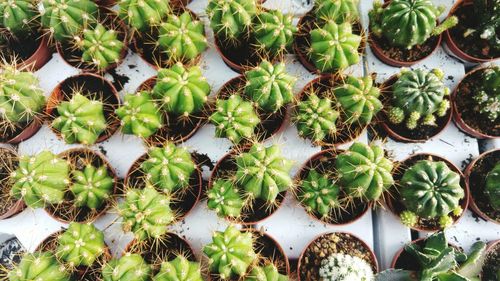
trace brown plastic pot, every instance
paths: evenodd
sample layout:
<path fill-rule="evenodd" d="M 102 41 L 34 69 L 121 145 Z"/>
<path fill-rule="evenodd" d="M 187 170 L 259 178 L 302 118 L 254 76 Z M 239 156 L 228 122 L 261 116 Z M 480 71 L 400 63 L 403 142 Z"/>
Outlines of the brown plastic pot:
<path fill-rule="evenodd" d="M 25 60 L 22 61 L 17 65 L 19 69 L 27 69 L 31 71 L 36 71 L 43 67 L 52 57 L 52 52 L 51 48 L 49 44 L 49 35 L 43 35 L 43 37 L 41 38 L 39 46 L 31 56 Z"/>
<path fill-rule="evenodd" d="M 0 147 L 0 156 L 4 158 L 0 163 L 0 171 L 4 171 L 7 173 L 9 173 L 16 168 L 17 164 L 17 159 L 18 155 L 15 151 L 9 148 Z M 0 213 L 0 220 L 9 218 L 23 211 L 26 206 L 23 200 L 11 200 L 10 196 L 9 194 L 8 202 L 0 202 L 0 204 L 10 204 L 11 206 L 4 213 Z M 8 174 L 1 173 L 0 177 L 2 181 L 7 181 L 9 176 Z M 7 192 L 10 192 L 10 186 L 7 186 L 8 190 L 4 190 Z M 11 162 L 8 158 L 10 158 Z"/>

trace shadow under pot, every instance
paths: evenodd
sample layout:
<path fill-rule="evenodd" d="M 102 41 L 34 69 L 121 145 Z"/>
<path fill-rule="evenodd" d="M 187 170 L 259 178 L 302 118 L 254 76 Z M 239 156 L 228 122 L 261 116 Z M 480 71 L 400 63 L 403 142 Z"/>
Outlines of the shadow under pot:
<path fill-rule="evenodd" d="M 6 38 L 6 41 L 1 45 L 2 47 L 0 51 L 1 56 L 9 63 L 15 63 L 18 69 L 27 69 L 31 71 L 35 71 L 43 67 L 52 57 L 52 50 L 49 43 L 49 35 L 40 34 L 39 32 L 34 34 L 28 34 L 25 38 L 17 39 L 12 37 Z"/>
<path fill-rule="evenodd" d="M 483 219 L 499 224 L 500 224 L 500 209 L 495 209 L 491 204 L 490 199 L 485 192 L 486 190 L 486 176 L 492 171 L 496 165 L 500 163 L 500 149 L 495 149 L 497 150 L 487 151 L 479 156 L 468 165 L 465 171 L 465 175 L 470 189 L 470 200 L 469 204 L 472 210 Z"/>
<path fill-rule="evenodd" d="M 393 86 L 398 80 L 398 75 L 393 75 L 381 85 L 381 100 L 385 108 L 378 114 L 381 126 L 391 138 L 399 142 L 414 143 L 425 142 L 431 138 L 435 137 L 441 133 L 451 121 L 452 117 L 452 109 L 449 109 L 444 116 L 436 116 L 435 125 L 418 124 L 416 128 L 412 129 L 408 129 L 404 121 L 398 124 L 395 124 L 389 121 L 388 112 L 387 110 L 392 107 L 393 91 Z M 450 95 L 445 95 L 442 99 L 450 100 Z"/>
<path fill-rule="evenodd" d="M 338 201 L 340 205 L 331 209 L 327 216 L 321 215 L 318 211 L 314 210 L 309 211 L 303 201 L 302 203 L 300 198 L 304 191 L 303 192 L 302 182 L 307 179 L 309 173 L 313 170 L 317 172 L 321 175 L 330 175 L 335 176 L 335 165 L 336 157 L 344 150 L 331 149 L 323 150 L 309 158 L 305 164 L 301 168 L 295 177 L 295 181 L 297 201 L 305 208 L 309 216 L 318 221 L 332 225 L 346 225 L 354 222 L 360 219 L 370 209 L 371 203 L 367 203 L 358 198 L 352 199 L 346 198 L 349 196 L 342 191 L 340 191 Z"/>
<path fill-rule="evenodd" d="M 480 275 L 481 280 L 500 280 L 500 240 L 495 240 L 488 243 L 485 253 L 485 257 Z"/>
<path fill-rule="evenodd" d="M 374 253 L 364 241 L 352 234 L 344 232 L 334 232 L 320 235 L 313 239 L 303 251 L 299 257 L 297 268 L 298 277 L 298 281 L 321 280 L 319 272 L 323 261 L 336 254 L 342 254 L 361 259 L 363 261 L 370 267 L 374 275 L 378 272 L 378 263 Z"/>
<path fill-rule="evenodd" d="M 468 206 L 469 198 L 469 189 L 464 176 L 459 168 L 448 160 L 436 155 L 425 153 L 417 153 L 398 163 L 393 170 L 393 177 L 395 184 L 392 190 L 394 192 L 385 194 L 385 199 L 388 209 L 399 219 L 402 212 L 407 210 L 402 201 L 401 188 L 402 188 L 401 183 L 403 176 L 407 170 L 422 160 L 428 160 L 434 162 L 444 162 L 451 172 L 458 174 L 460 178 L 460 186 L 463 190 L 464 196 L 457 202 L 462 211 L 459 215 L 455 215 L 452 211 L 448 214 L 454 222 L 451 224 L 456 224 L 466 211 Z M 410 228 L 414 230 L 431 232 L 441 230 L 439 217 L 429 218 L 417 217 L 417 221 L 415 225 Z"/>
<path fill-rule="evenodd" d="M 52 123 L 56 118 L 60 117 L 58 110 L 58 106 L 64 102 L 68 102 L 74 98 L 77 93 L 92 101 L 97 101 L 102 103 L 103 107 L 103 111 L 106 127 L 103 132 L 99 135 L 95 141 L 97 143 L 104 141 L 111 137 L 120 125 L 120 119 L 116 116 L 115 111 L 119 106 L 119 99 L 118 94 L 114 86 L 107 80 L 101 76 L 89 73 L 82 73 L 68 78 L 58 84 L 49 97 L 46 108 L 50 128 L 60 139 L 64 140 L 60 131 L 54 128 Z"/>
<path fill-rule="evenodd" d="M 0 220 L 9 218 L 21 212 L 26 206 L 23 200 L 19 200 L 12 197 L 10 193 L 13 184 L 10 178 L 11 173 L 17 169 L 18 163 L 18 157 L 17 153 L 13 150 L 6 148 L 0 147 L 0 214 Z"/>

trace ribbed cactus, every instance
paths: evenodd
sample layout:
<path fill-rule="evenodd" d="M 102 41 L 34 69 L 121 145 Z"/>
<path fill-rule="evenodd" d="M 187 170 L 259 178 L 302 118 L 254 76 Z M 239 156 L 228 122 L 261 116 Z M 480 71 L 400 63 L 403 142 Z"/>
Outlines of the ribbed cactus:
<path fill-rule="evenodd" d="M 98 167 L 89 164 L 81 170 L 76 170 L 72 171 L 73 184 L 71 185 L 70 190 L 73 194 L 75 198 L 74 202 L 76 206 L 85 206 L 92 209 L 100 208 L 113 192 L 114 184 L 114 178 L 108 174 L 108 170 L 106 165 Z"/>
<path fill-rule="evenodd" d="M 299 135 L 303 137 L 308 138 L 315 142 L 320 142 L 326 140 L 327 137 L 332 136 L 337 132 L 336 124 L 339 113 L 334 107 L 332 100 L 328 97 L 320 98 L 315 93 L 311 93 L 306 100 L 299 101 L 296 106 L 296 111 L 294 117 Z"/>
<path fill-rule="evenodd" d="M 348 150 L 340 154 L 336 159 L 335 166 L 339 175 L 339 184 L 344 188 L 345 192 L 351 196 L 361 198 L 368 201 L 378 200 L 384 191 L 393 185 L 394 182 L 391 174 L 393 166 L 393 162 L 385 157 L 383 147 L 376 145 L 367 145 L 356 141 Z"/>
<path fill-rule="evenodd" d="M 82 61 L 100 70 L 107 68 L 111 64 L 120 62 L 121 54 L 124 48 L 126 47 L 123 42 L 119 40 L 117 31 L 113 29 L 108 29 L 99 23 L 93 28 L 84 29 L 82 38 L 77 37 L 77 44 L 82 51 Z"/>
<path fill-rule="evenodd" d="M 189 61 L 195 58 L 204 51 L 207 46 L 207 40 L 204 34 L 204 27 L 203 22 L 193 19 L 190 13 L 186 11 L 179 16 L 172 14 L 169 15 L 164 23 L 162 23 L 159 29 L 159 36 L 158 43 L 161 50 L 165 52 L 171 61 Z"/>
<path fill-rule="evenodd" d="M 151 266 L 146 263 L 142 257 L 138 254 L 133 254 L 127 253 L 119 259 L 113 259 L 105 265 L 102 270 L 102 276 L 104 281 L 146 281 L 150 280 L 150 275 L 152 271 Z"/>
<path fill-rule="evenodd" d="M 322 281 L 348 281 L 352 280 L 367 281 L 374 280 L 374 274 L 372 269 L 369 263 L 364 260 L 358 257 L 347 254 L 340 253 L 336 253 L 329 256 L 321 262 L 321 266 L 319 270 L 319 275 Z"/>
<path fill-rule="evenodd" d="M 58 237 L 58 246 L 56 254 L 61 260 L 67 263 L 72 267 L 77 266 L 90 266 L 103 254 L 105 249 L 104 234 L 93 225 L 91 224 L 83 224 L 72 222 L 64 233 Z"/>
<path fill-rule="evenodd" d="M 6 1 L 2 1 L 0 4 L 0 27 L 6 29 L 11 34 L 15 36 L 24 36 L 31 31 L 35 24 L 35 19 L 37 16 L 37 9 L 35 4 L 36 2 L 32 0 L 10 0 Z"/>
<path fill-rule="evenodd" d="M 211 272 L 219 275 L 221 279 L 226 280 L 238 276 L 243 276 L 252 263 L 256 260 L 257 256 L 254 250 L 253 245 L 254 240 L 251 232 L 242 232 L 233 226 L 229 226 L 224 232 L 215 232 L 212 238 L 212 243 L 204 246 L 203 251 L 209 258 L 209 264 Z"/>
<path fill-rule="evenodd" d="M 362 124 L 369 124 L 373 118 L 383 107 L 382 103 L 379 99 L 380 93 L 380 89 L 374 85 L 374 82 L 371 76 L 367 76 L 360 78 L 352 76 L 348 76 L 343 85 L 334 89 L 333 91 L 335 96 L 342 108 L 343 112 L 346 117 L 346 122 L 351 123 L 358 122 Z"/>
<path fill-rule="evenodd" d="M 492 170 L 487 174 L 486 179 L 485 193 L 489 200 L 491 207 L 496 210 L 500 210 L 500 162 L 498 162 Z"/>
<path fill-rule="evenodd" d="M 169 1 L 153 0 L 120 0 L 118 4 L 119 6 L 119 16 L 131 27 L 136 30 L 141 31 L 148 31 L 152 27 L 157 25 L 161 23 L 162 21 L 171 11 L 169 4 Z"/>
<path fill-rule="evenodd" d="M 360 60 L 360 55 L 358 51 L 362 38 L 358 35 L 352 33 L 352 28 L 351 24 L 346 22 L 339 24 L 331 21 L 318 28 L 311 30 L 310 35 L 310 47 L 309 54 L 310 58 L 316 67 L 322 72 L 330 72 L 349 67 L 351 65 L 357 64 Z"/>
<path fill-rule="evenodd" d="M 422 125 L 436 126 L 436 117 L 442 117 L 446 115 L 450 107 L 450 103 L 445 97 L 449 95 L 449 89 L 443 84 L 444 73 L 438 69 L 433 69 L 431 72 L 423 69 L 417 69 L 413 70 L 403 70 L 398 79 L 392 86 L 392 106 L 388 112 L 388 118 L 391 123 L 399 124 L 404 121 L 407 128 L 412 130 Z"/>
<path fill-rule="evenodd" d="M 14 66 L 4 65 L 0 71 L 0 122 L 6 122 L 9 124 L 21 124 L 30 122 L 38 115 L 42 113 L 45 103 L 45 98 L 43 90 L 39 87 L 39 80 L 31 72 L 21 71 L 15 68 Z"/>
<path fill-rule="evenodd" d="M 256 266 L 252 269 L 250 273 L 245 279 L 247 281 L 288 281 L 289 279 L 288 277 L 279 273 L 277 268 L 274 264 L 270 263 L 269 264 L 261 267 L 262 266 Z"/>
<path fill-rule="evenodd" d="M 486 116 L 491 122 L 495 122 L 500 116 L 500 67 L 494 66 L 495 67 L 488 68 L 482 73 L 481 82 L 482 82 L 481 89 L 473 97 L 477 105 L 478 111 L 482 114 Z"/>
<path fill-rule="evenodd" d="M 474 0 L 473 3 L 474 11 L 474 15 L 478 15 L 473 19 L 479 21 L 476 28 L 467 30 L 466 33 L 474 32 L 478 32 L 480 38 L 489 42 L 489 47 L 496 50 L 500 50 L 500 37 L 497 31 L 500 26 L 500 0 Z M 463 36 L 466 37 L 466 34 Z"/>
<path fill-rule="evenodd" d="M 199 66 L 186 67 L 179 63 L 177 63 L 170 68 L 159 70 L 156 84 L 153 90 L 153 97 L 158 100 L 164 109 L 168 112 L 178 115 L 188 116 L 193 113 L 198 113 L 202 110 L 207 100 L 207 97 L 210 93 L 210 86 L 202 74 Z"/>
<path fill-rule="evenodd" d="M 293 99 L 293 87 L 297 79 L 286 72 L 284 63 L 278 63 L 274 65 L 265 59 L 256 67 L 246 72 L 245 75 L 247 82 L 245 86 L 245 94 L 258 104 L 260 108 L 268 112 L 276 112 L 284 105 L 292 101 Z"/>
<path fill-rule="evenodd" d="M 36 252 L 32 254 L 30 253 L 24 255 L 21 260 L 20 264 L 10 271 L 8 275 L 9 281 L 34 281 L 32 280 L 41 281 L 70 281 L 70 275 L 65 267 L 59 263 L 53 254 L 48 252 Z"/>
<path fill-rule="evenodd" d="M 219 217 L 231 217 L 236 218 L 241 215 L 241 211 L 244 205 L 244 200 L 241 196 L 237 188 L 233 182 L 226 180 L 221 179 L 217 179 L 213 184 L 211 188 L 207 192 L 208 204 L 208 208 L 215 211 Z"/>
<path fill-rule="evenodd" d="M 127 191 L 125 201 L 119 204 L 119 213 L 123 220 L 123 227 L 124 231 L 132 231 L 138 240 L 143 240 L 151 237 L 156 239 L 167 232 L 167 225 L 173 221 L 174 215 L 169 205 L 170 201 L 169 197 L 157 192 L 153 187 L 147 187 L 143 189 L 131 189 Z"/>
<path fill-rule="evenodd" d="M 256 127 L 260 122 L 259 116 L 257 114 L 251 103 L 243 100 L 239 95 L 235 94 L 226 99 L 218 99 L 216 102 L 216 111 L 210 116 L 210 120 L 216 127 L 215 133 L 217 137 L 226 137 L 234 143 L 238 144 L 243 139 L 247 139 L 252 137 Z"/>
<path fill-rule="evenodd" d="M 61 203 L 64 199 L 64 195 L 70 183 L 69 176 L 69 166 L 67 162 L 48 151 L 43 151 L 38 154 L 33 156 L 21 156 L 19 160 L 19 164 L 17 169 L 10 176 L 13 184 L 11 193 L 15 199 L 22 199 L 29 206 L 33 208 L 44 207 L 46 203 L 51 204 Z"/>
<path fill-rule="evenodd" d="M 256 0 L 210 0 L 206 9 L 206 13 L 210 20 L 210 26 L 214 31 L 215 35 L 222 40 L 237 40 L 248 33 L 252 24 L 252 21 L 257 11 Z"/>
<path fill-rule="evenodd" d="M 152 135 L 163 126 L 163 118 L 159 108 L 153 99 L 150 93 L 146 91 L 141 91 L 135 94 L 129 94 L 125 95 L 123 105 L 115 111 L 117 115 L 121 120 L 122 130 L 125 134 L 133 134 L 142 138 L 147 138 Z"/>
<path fill-rule="evenodd" d="M 149 149 L 147 158 L 141 165 L 141 171 L 145 174 L 147 181 L 157 188 L 168 193 L 187 187 L 192 174 L 196 170 L 196 165 L 192 159 L 191 155 L 185 147 L 177 147 L 173 142 L 166 142 L 163 147 L 154 147 Z"/>
<path fill-rule="evenodd" d="M 95 143 L 100 135 L 104 132 L 107 127 L 106 120 L 104 116 L 103 102 L 96 100 L 90 100 L 79 92 L 75 91 L 70 101 L 62 101 L 57 107 L 58 117 L 53 120 L 52 127 L 58 131 L 63 139 L 68 143 L 80 143 L 90 145 Z"/>
<path fill-rule="evenodd" d="M 98 12 L 98 6 L 91 0 L 41 0 L 41 23 L 44 28 L 48 30 L 55 40 L 60 41 L 69 40 L 73 38 L 73 36 L 77 35 L 91 22 L 95 20 Z"/>
<path fill-rule="evenodd" d="M 253 27 L 252 33 L 256 40 L 257 48 L 264 51 L 272 56 L 275 55 L 279 55 L 285 53 L 292 43 L 294 34 L 297 32 L 297 27 L 292 22 L 292 15 L 284 15 L 278 10 L 265 10 L 258 13 L 256 19 L 255 25 Z"/>
<path fill-rule="evenodd" d="M 325 174 L 322 174 L 312 168 L 308 173 L 306 178 L 300 182 L 300 190 L 298 194 L 299 201 L 306 207 L 306 212 L 318 214 L 322 217 L 328 217 L 332 209 L 340 207 L 339 196 L 340 188 L 331 177 Z"/>
<path fill-rule="evenodd" d="M 358 8 L 359 0 L 316 0 L 314 10 L 317 19 L 321 21 L 333 21 L 337 23 L 342 23 L 347 21 L 352 22 L 359 20 L 359 13 Z"/>
<path fill-rule="evenodd" d="M 200 264 L 199 262 L 194 262 L 190 261 L 185 257 L 179 254 L 174 260 L 162 263 L 160 270 L 157 274 L 152 280 L 155 281 L 204 281 L 201 275 Z"/>
<path fill-rule="evenodd" d="M 278 193 L 285 191 L 292 186 L 292 180 L 289 174 L 292 166 L 292 161 L 282 157 L 281 150 L 278 145 L 274 145 L 267 147 L 260 143 L 256 143 L 246 152 L 240 154 L 236 158 L 238 168 L 236 174 L 237 183 L 245 189 L 249 194 L 251 198 L 259 198 L 273 204 L 277 197 Z"/>

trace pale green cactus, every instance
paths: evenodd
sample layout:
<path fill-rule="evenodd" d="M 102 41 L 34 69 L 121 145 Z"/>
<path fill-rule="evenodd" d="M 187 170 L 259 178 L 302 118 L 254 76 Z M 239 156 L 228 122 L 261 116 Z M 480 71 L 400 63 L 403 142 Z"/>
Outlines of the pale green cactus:
<path fill-rule="evenodd" d="M 257 266 L 253 267 L 250 273 L 246 278 L 245 280 L 248 281 L 287 281 L 290 279 L 285 275 L 283 275 L 279 273 L 277 268 L 274 264 L 270 263 L 266 265 L 261 267 L 262 266 Z"/>
<path fill-rule="evenodd" d="M 143 258 L 138 254 L 133 254 L 127 253 L 119 259 L 113 259 L 109 262 L 103 267 L 102 272 L 103 281 L 146 281 L 150 280 L 150 275 L 152 271 L 151 266 L 145 262 Z"/>
<path fill-rule="evenodd" d="M 315 14 L 317 19 L 324 22 L 333 21 L 337 23 L 350 22 L 354 22 L 359 20 L 359 12 L 358 10 L 359 0 L 316 0 L 314 8 Z"/>
<path fill-rule="evenodd" d="M 108 174 L 108 169 L 106 165 L 95 167 L 89 163 L 82 171 L 78 170 L 72 171 L 73 184 L 71 185 L 70 190 L 74 195 L 75 199 L 75 206 L 85 206 L 92 209 L 96 209 L 100 208 L 113 192 L 115 182 L 112 176 Z"/>
<path fill-rule="evenodd" d="M 296 106 L 296 110 L 293 118 L 296 124 L 299 135 L 305 138 L 308 138 L 315 142 L 321 142 L 326 140 L 330 136 L 335 135 L 337 131 L 336 124 L 338 118 L 340 114 L 334 107 L 332 100 L 328 97 L 320 98 L 315 93 L 311 93 L 306 100 L 299 101 Z"/>
<path fill-rule="evenodd" d="M 41 281 L 71 281 L 70 275 L 67 269 L 57 261 L 56 257 L 52 253 L 46 252 L 27 253 L 23 256 L 18 266 L 9 271 L 8 275 L 9 281 L 34 281 L 32 280 Z"/>
<path fill-rule="evenodd" d="M 298 197 L 301 203 L 306 207 L 306 211 L 310 213 L 317 214 L 322 218 L 328 217 L 333 209 L 341 207 L 339 200 L 340 187 L 335 182 L 332 178 L 325 174 L 322 174 L 313 169 L 308 172 L 307 177 L 300 182 L 300 190 L 298 194 Z"/>
<path fill-rule="evenodd" d="M 290 15 L 284 15 L 278 10 L 265 10 L 257 14 L 255 26 L 253 28 L 252 33 L 255 38 L 258 49 L 270 54 L 272 56 L 280 55 L 286 52 L 292 44 L 294 34 L 297 32 L 297 27 L 292 22 L 293 17 Z"/>
<path fill-rule="evenodd" d="M 242 209 L 245 203 L 240 194 L 238 189 L 234 183 L 227 180 L 217 179 L 213 184 L 211 188 L 207 192 L 208 204 L 208 208 L 215 211 L 219 217 L 229 217 L 236 218 L 240 217 Z"/>
<path fill-rule="evenodd" d="M 83 224 L 72 222 L 64 233 L 57 238 L 58 246 L 56 254 L 59 258 L 67 263 L 72 267 L 79 266 L 90 266 L 104 253 L 105 249 L 104 234 L 93 225 L 91 224 Z"/>
<path fill-rule="evenodd" d="M 215 35 L 222 40 L 238 41 L 239 38 L 249 32 L 257 10 L 256 0 L 210 0 L 206 9 L 206 13 L 210 20 L 210 26 L 214 31 Z"/>
<path fill-rule="evenodd" d="M 200 263 L 198 262 L 189 261 L 187 258 L 179 254 L 174 260 L 162 263 L 161 266 L 160 271 L 153 277 L 152 281 L 204 281 L 201 274 Z"/>
<path fill-rule="evenodd" d="M 11 34 L 17 37 L 24 36 L 32 31 L 35 26 L 37 14 L 36 1 L 30 0 L 9 0 L 7 1 L 2 1 L 0 4 L 0 27 L 5 29 Z"/>
<path fill-rule="evenodd" d="M 122 131 L 126 134 L 133 134 L 142 138 L 147 138 L 157 132 L 163 125 L 163 117 L 158 106 L 152 98 L 150 93 L 146 91 L 141 91 L 135 94 L 127 94 L 124 98 L 124 102 L 121 107 L 116 110 L 117 116 L 121 119 Z"/>
<path fill-rule="evenodd" d="M 474 94 L 473 98 L 477 105 L 479 113 L 485 115 L 491 122 L 495 122 L 500 116 L 500 66 L 495 66 L 490 68 L 485 69 L 481 76 L 481 83 L 480 90 L 475 94 Z"/>
<path fill-rule="evenodd" d="M 320 269 L 319 270 L 319 275 L 322 281 L 349 281 L 351 280 L 368 281 L 374 280 L 374 273 L 369 263 L 363 259 L 358 257 L 347 254 L 339 253 L 335 253 L 322 260 Z"/>
<path fill-rule="evenodd" d="M 156 26 L 161 23 L 164 18 L 172 11 L 169 5 L 169 1 L 151 0 L 121 0 L 118 2 L 119 8 L 119 16 L 131 27 L 135 30 L 143 32 L 148 31 L 152 27 Z"/>
<path fill-rule="evenodd" d="M 77 44 L 82 51 L 82 61 L 94 67 L 99 70 L 104 70 L 110 65 L 119 63 L 122 55 L 123 50 L 126 46 L 123 42 L 119 40 L 117 30 L 112 29 L 108 29 L 99 23 L 95 27 L 83 29 L 83 38 L 77 37 Z"/>

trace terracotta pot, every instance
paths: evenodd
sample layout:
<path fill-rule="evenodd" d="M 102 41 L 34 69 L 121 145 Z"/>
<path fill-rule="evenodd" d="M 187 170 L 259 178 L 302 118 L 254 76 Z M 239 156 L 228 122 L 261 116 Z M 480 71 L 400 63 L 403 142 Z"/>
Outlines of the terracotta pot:
<path fill-rule="evenodd" d="M 43 117 L 39 117 L 31 121 L 26 127 L 21 130 L 19 134 L 16 135 L 9 139 L 5 140 L 6 143 L 12 144 L 14 145 L 26 140 L 30 138 L 39 131 L 43 123 Z"/>
<path fill-rule="evenodd" d="M 14 216 L 23 211 L 26 207 L 26 206 L 23 200 L 17 200 L 13 205 L 8 211 L 2 214 L 0 214 L 0 220 L 7 219 Z"/>
<path fill-rule="evenodd" d="M 17 163 L 17 159 L 18 155 L 13 149 L 0 147 L 0 155 L 3 159 L 0 163 L 0 171 L 5 171 L 6 173 L 10 173 L 10 170 L 16 169 Z M 7 200 L 9 202 L 0 202 L 0 204 L 7 204 L 11 203 L 9 208 L 4 213 L 0 213 L 0 220 L 9 218 L 23 211 L 26 206 L 23 200 L 10 200 L 10 194 Z M 9 175 L 2 173 L 0 176 L 1 180 L 4 181 L 8 180 Z M 10 185 L 6 187 L 9 189 L 4 191 L 10 192 Z M 1 189 L 0 192 L 4 192 Z M 1 196 L 3 199 L 3 195 L 0 195 Z M 9 161 L 9 157 L 11 161 L 13 162 Z"/>
<path fill-rule="evenodd" d="M 41 68 L 52 58 L 52 52 L 51 48 L 49 44 L 49 35 L 43 35 L 43 36 L 38 47 L 35 51 L 30 57 L 23 61 L 18 64 L 18 69 L 27 69 L 33 71 L 39 70 Z"/>
<path fill-rule="evenodd" d="M 460 184 L 464 191 L 464 197 L 459 202 L 460 206 L 463 211 L 459 216 L 453 216 L 453 224 L 456 224 L 462 217 L 466 211 L 468 206 L 469 200 L 469 188 L 465 177 L 461 171 L 462 170 L 448 160 L 440 156 L 434 154 L 428 153 L 417 153 L 410 156 L 404 160 L 399 163 L 393 170 L 393 176 L 395 180 L 395 185 L 397 186 L 399 181 L 403 174 L 406 170 L 407 165 L 405 163 L 427 159 L 429 156 L 432 157 L 433 161 L 444 161 L 451 170 L 459 175 L 461 179 Z M 400 208 L 404 208 L 400 202 L 396 201 L 396 197 L 388 195 L 390 196 L 386 196 L 386 204 L 388 208 L 395 217 L 399 220 L 399 214 Z M 435 227 L 427 227 L 417 226 L 410 227 L 411 229 L 423 232 L 432 232 L 440 230 L 439 226 Z M 404 170 L 400 169 L 402 166 Z"/>
<path fill-rule="evenodd" d="M 492 251 L 496 249 L 500 243 L 500 239 L 496 240 L 494 240 L 487 243 L 487 246 L 484 255 L 487 257 L 490 253 Z M 483 270 L 482 270 L 479 277 L 480 277 L 480 280 L 483 280 Z M 498 274 L 497 277 L 497 278 L 500 277 Z M 486 259 L 485 262 L 487 261 Z M 484 270 L 484 265 L 483 268 Z"/>

